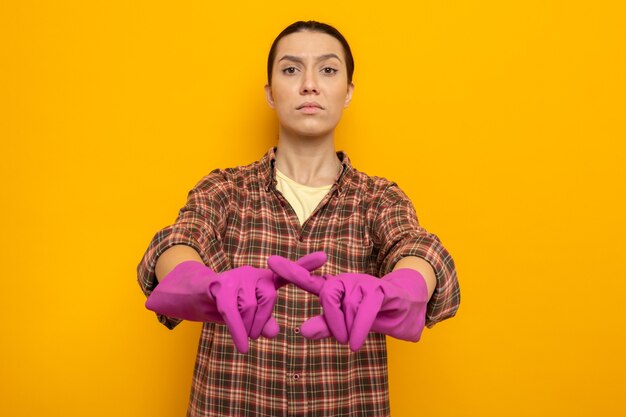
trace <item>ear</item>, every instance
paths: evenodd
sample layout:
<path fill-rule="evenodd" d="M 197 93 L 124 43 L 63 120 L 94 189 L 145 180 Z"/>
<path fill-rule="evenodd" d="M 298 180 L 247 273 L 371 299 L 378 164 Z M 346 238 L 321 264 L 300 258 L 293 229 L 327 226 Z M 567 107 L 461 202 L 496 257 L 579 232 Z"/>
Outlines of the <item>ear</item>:
<path fill-rule="evenodd" d="M 348 87 L 348 90 L 346 96 L 344 104 L 344 108 L 347 108 L 349 105 L 351 101 L 355 86 L 353 82 L 352 81 Z"/>
<path fill-rule="evenodd" d="M 266 100 L 269 106 L 273 109 L 274 109 L 274 101 L 272 92 L 271 87 L 269 84 L 266 84 L 264 88 L 265 90 Z"/>

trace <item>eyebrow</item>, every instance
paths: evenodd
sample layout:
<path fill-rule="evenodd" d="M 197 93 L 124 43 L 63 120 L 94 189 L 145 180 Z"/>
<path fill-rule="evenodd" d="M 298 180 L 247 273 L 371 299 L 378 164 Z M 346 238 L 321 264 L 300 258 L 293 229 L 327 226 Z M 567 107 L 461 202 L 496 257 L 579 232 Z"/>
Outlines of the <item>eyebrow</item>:
<path fill-rule="evenodd" d="M 317 61 L 321 61 L 333 58 L 335 58 L 341 62 L 342 62 L 338 55 L 337 55 L 333 53 L 327 53 L 329 54 L 324 54 L 317 57 L 316 58 Z M 303 59 L 297 56 L 291 55 L 285 55 L 281 58 L 280 58 L 278 62 L 285 60 L 293 61 L 294 62 L 303 63 Z"/>

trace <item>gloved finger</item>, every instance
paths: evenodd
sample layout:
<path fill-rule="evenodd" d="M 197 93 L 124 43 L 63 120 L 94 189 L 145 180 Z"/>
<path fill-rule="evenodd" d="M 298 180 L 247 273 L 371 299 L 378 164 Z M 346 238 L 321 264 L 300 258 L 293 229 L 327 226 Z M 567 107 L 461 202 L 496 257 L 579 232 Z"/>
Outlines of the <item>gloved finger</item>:
<path fill-rule="evenodd" d="M 350 334 L 353 325 L 354 319 L 357 315 L 358 309 L 363 298 L 363 289 L 361 285 L 353 285 L 351 291 L 346 290 L 347 293 L 344 296 L 342 300 L 342 310 L 344 311 L 347 329 L 348 329 L 348 334 Z M 346 287 L 346 281 L 341 281 L 344 282 L 344 287 Z"/>
<path fill-rule="evenodd" d="M 250 330 L 249 335 L 252 339 L 257 339 L 261 334 L 267 322 L 271 317 L 277 297 L 276 289 L 275 289 L 272 278 L 273 273 L 268 270 L 259 270 L 261 277 L 257 282 L 255 291 L 256 305 L 256 310 Z"/>
<path fill-rule="evenodd" d="M 320 293 L 320 302 L 324 311 L 324 317 L 331 333 L 340 343 L 347 343 L 349 338 L 346 324 L 345 315 L 342 309 L 342 302 L 345 292 L 345 288 L 343 284 L 340 280 L 328 280 Z"/>
<path fill-rule="evenodd" d="M 272 271 L 281 277 L 294 284 L 300 288 L 318 296 L 325 282 L 324 277 L 311 275 L 309 271 L 296 263 L 280 256 L 274 255 L 268 258 L 268 265 Z"/>
<path fill-rule="evenodd" d="M 272 315 L 265 324 L 261 333 L 264 337 L 268 338 L 272 338 L 276 337 L 279 333 L 280 329 L 276 321 Z"/>
<path fill-rule="evenodd" d="M 327 260 L 326 253 L 322 251 L 317 251 L 303 256 L 296 261 L 297 264 L 309 271 L 313 271 L 319 268 L 325 264 Z"/>
<path fill-rule="evenodd" d="M 365 341 L 372 326 L 381 308 L 384 299 L 384 295 L 380 287 L 376 287 L 364 292 L 361 301 L 358 306 L 354 320 L 350 329 L 350 337 L 349 346 L 352 351 L 356 351 L 360 349 Z"/>
<path fill-rule="evenodd" d="M 215 299 L 217 308 L 225 323 L 230 333 L 237 350 L 242 353 L 248 353 L 248 334 L 245 328 L 244 323 L 239 311 L 237 301 L 237 293 L 234 288 L 227 289 L 223 286 L 223 290 L 216 297 L 213 293 Z"/>
<path fill-rule="evenodd" d="M 246 283 L 242 283 L 237 290 L 237 307 L 242 319 L 246 333 L 249 337 L 257 312 L 258 306 L 257 302 L 256 285 L 251 282 Z"/>
<path fill-rule="evenodd" d="M 305 338 L 315 340 L 331 337 L 332 335 L 324 317 L 325 316 L 320 315 L 307 320 L 300 327 L 300 332 Z"/>
<path fill-rule="evenodd" d="M 319 268 L 324 265 L 327 260 L 326 254 L 322 251 L 318 251 L 305 255 L 297 260 L 296 263 L 311 272 Z M 274 273 L 273 278 L 276 290 L 288 284 L 290 282 L 285 279 Z"/>

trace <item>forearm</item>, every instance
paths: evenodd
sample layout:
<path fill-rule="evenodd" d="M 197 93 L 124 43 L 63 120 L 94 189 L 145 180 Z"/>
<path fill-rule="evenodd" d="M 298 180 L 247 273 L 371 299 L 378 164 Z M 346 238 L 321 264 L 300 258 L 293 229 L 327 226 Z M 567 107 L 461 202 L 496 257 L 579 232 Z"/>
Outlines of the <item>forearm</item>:
<path fill-rule="evenodd" d="M 403 268 L 408 268 L 413 269 L 419 272 L 423 277 L 426 283 L 428 290 L 428 294 L 429 300 L 432 295 L 434 291 L 437 284 L 436 276 L 434 270 L 430 264 L 425 260 L 421 258 L 413 256 L 407 256 L 398 261 L 393 269 L 395 270 Z"/>
<path fill-rule="evenodd" d="M 181 262 L 192 260 L 203 262 L 202 259 L 197 251 L 191 247 L 186 245 L 174 245 L 162 253 L 157 260 L 155 268 L 155 274 L 159 282 L 164 277 Z"/>

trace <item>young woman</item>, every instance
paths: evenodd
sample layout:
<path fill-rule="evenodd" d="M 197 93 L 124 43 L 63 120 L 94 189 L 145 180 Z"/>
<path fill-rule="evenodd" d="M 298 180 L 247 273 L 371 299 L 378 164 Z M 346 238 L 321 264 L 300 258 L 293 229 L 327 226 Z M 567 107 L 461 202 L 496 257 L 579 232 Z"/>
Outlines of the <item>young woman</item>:
<path fill-rule="evenodd" d="M 147 305 L 169 329 L 184 319 L 204 322 L 195 369 L 188 414 L 192 416 L 389 416 L 385 335 L 417 342 L 423 328 L 455 315 L 460 299 L 454 262 L 436 236 L 421 228 L 410 200 L 394 183 L 356 171 L 345 153 L 335 151 L 334 134 L 343 112 L 352 99 L 354 62 L 348 43 L 335 27 L 312 21 L 294 23 L 281 32 L 272 45 L 268 59 L 267 101 L 279 118 L 278 143 L 263 158 L 247 166 L 213 171 L 193 188 L 175 223 L 156 233 L 138 268 L 139 283 L 148 297 Z"/>

